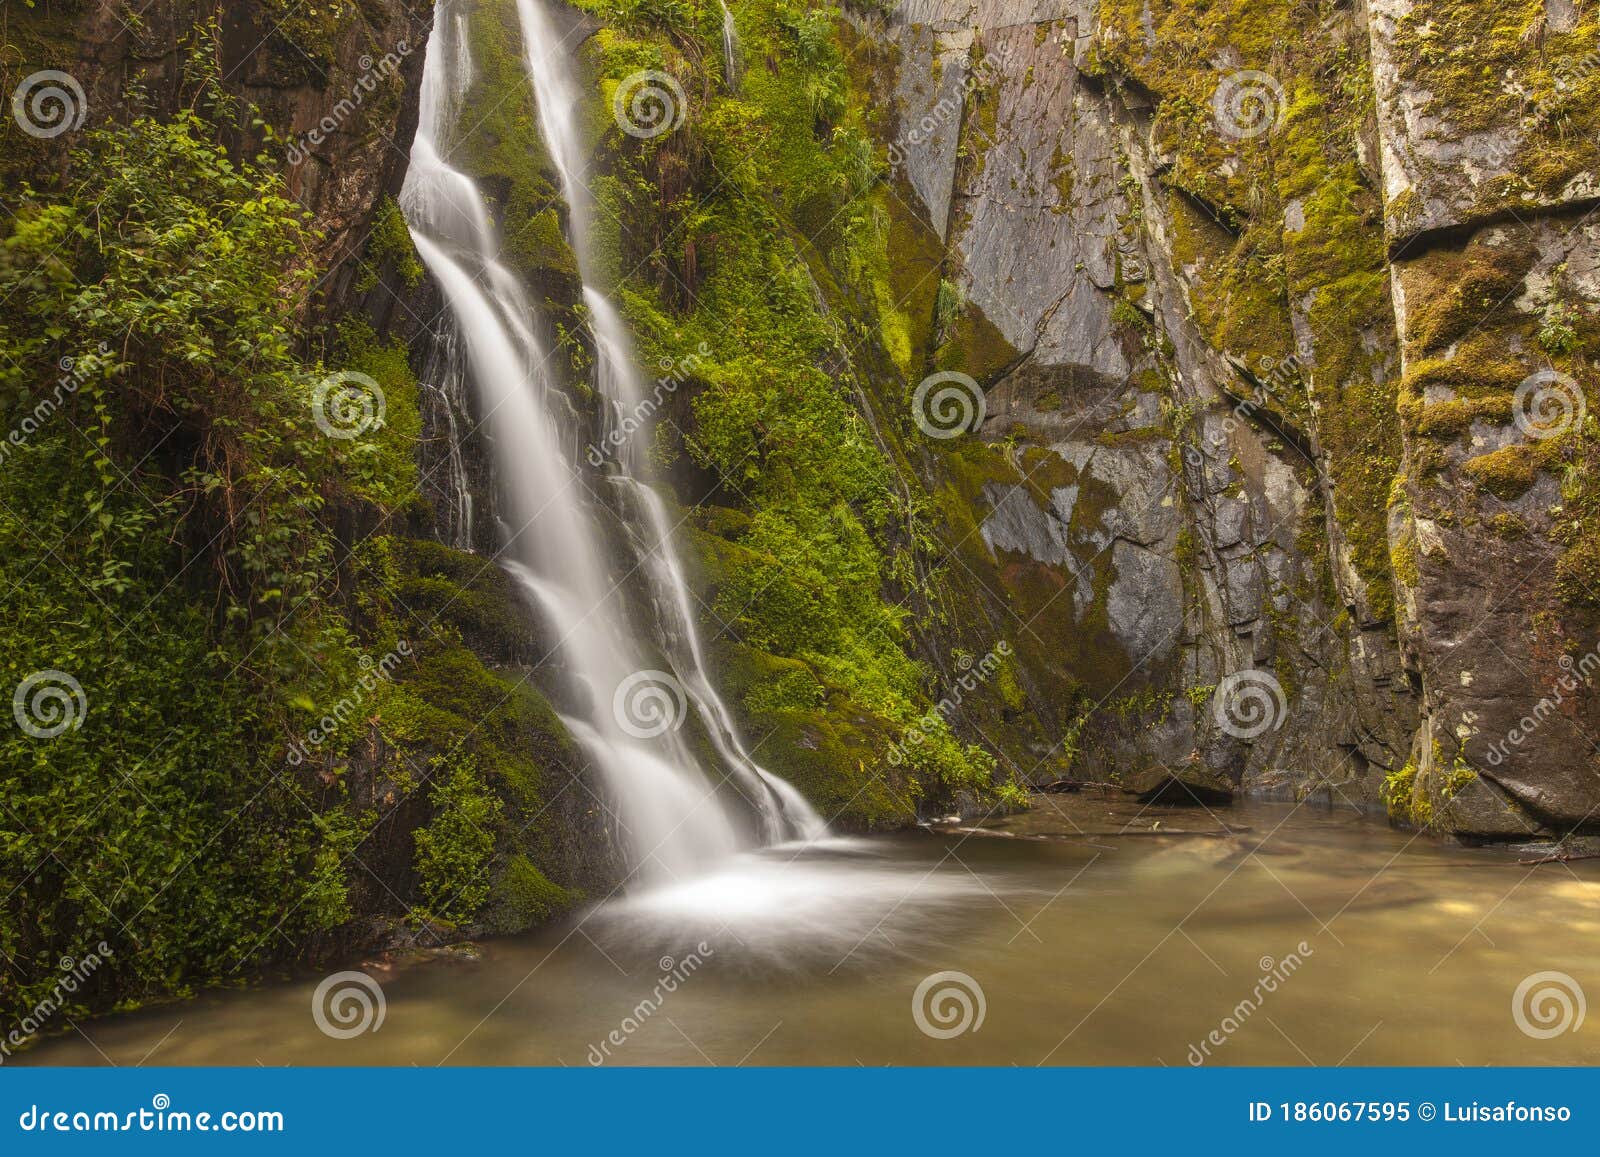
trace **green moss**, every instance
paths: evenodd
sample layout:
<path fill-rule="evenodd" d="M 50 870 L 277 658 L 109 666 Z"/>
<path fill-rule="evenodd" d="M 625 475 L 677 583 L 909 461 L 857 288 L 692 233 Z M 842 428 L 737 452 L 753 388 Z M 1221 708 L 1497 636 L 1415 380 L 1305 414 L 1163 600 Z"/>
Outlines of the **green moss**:
<path fill-rule="evenodd" d="M 1565 549 L 1557 560 L 1556 573 L 1557 587 L 1563 599 L 1573 606 L 1584 607 L 1600 606 L 1600 537 L 1589 532 L 1576 537 L 1575 541 Z"/>
<path fill-rule="evenodd" d="M 357 291 L 365 292 L 374 288 L 383 269 L 392 267 L 407 289 L 417 289 L 425 275 L 425 270 L 413 244 L 408 226 L 396 201 L 386 195 L 379 203 L 367 245 L 367 259 L 356 282 Z"/>
<path fill-rule="evenodd" d="M 481 652 L 493 655 L 510 655 L 527 639 L 530 631 L 526 607 L 506 572 L 477 555 L 454 550 L 432 540 L 397 539 L 390 542 L 398 568 L 391 586 L 400 601 L 409 611 L 427 621 L 442 619 Z"/>
<path fill-rule="evenodd" d="M 1430 404 L 1402 403 L 1401 410 L 1411 432 L 1423 437 L 1447 440 L 1453 440 L 1468 432 L 1474 422 L 1484 420 L 1500 423 L 1511 419 L 1511 400 L 1507 398 L 1486 399 L 1445 401 Z"/>
<path fill-rule="evenodd" d="M 577 260 L 565 237 L 557 211 L 552 207 L 525 217 L 522 221 L 508 220 L 503 252 L 509 257 L 515 267 L 525 271 L 544 270 L 569 276 L 578 275 Z"/>
<path fill-rule="evenodd" d="M 493 884 L 484 918 L 487 925 L 492 931 L 503 934 L 514 933 L 544 923 L 569 910 L 583 900 L 581 891 L 560 886 L 549 880 L 527 856 L 519 853 L 510 857 Z"/>
<path fill-rule="evenodd" d="M 1458 754 L 1441 787 L 1441 795 L 1444 802 L 1456 797 L 1478 778 L 1476 771 L 1464 762 Z"/>
<path fill-rule="evenodd" d="M 499 207 L 504 241 L 502 253 L 509 265 L 561 310 L 570 310 L 577 299 L 576 262 L 559 227 L 559 177 L 543 140 L 522 56 L 523 47 L 516 5 L 512 0 L 481 0 L 468 11 L 468 37 L 473 60 L 473 83 L 461 103 L 452 150 L 453 161 L 475 176 L 480 186 Z"/>
<path fill-rule="evenodd" d="M 1430 391 L 1445 391 L 1470 399 L 1481 399 L 1487 397 L 1508 397 L 1529 371 L 1522 363 L 1498 355 L 1499 344 L 1491 338 L 1484 342 L 1492 348 L 1483 352 L 1468 346 L 1452 357 L 1422 359 L 1409 366 L 1405 379 L 1405 389 L 1409 394 L 1422 398 Z"/>
<path fill-rule="evenodd" d="M 1414 535 L 1409 534 L 1395 545 L 1391 553 L 1391 565 L 1396 579 L 1406 587 L 1415 588 L 1420 584 L 1421 578 L 1417 555 L 1417 548 Z"/>
<path fill-rule="evenodd" d="M 1480 487 L 1502 500 L 1512 500 L 1519 497 L 1532 487 L 1538 470 L 1538 459 L 1533 447 L 1521 444 L 1515 444 L 1490 453 L 1469 459 L 1464 464 L 1465 473 Z"/>
<path fill-rule="evenodd" d="M 968 301 L 954 321 L 947 340 L 936 353 L 936 365 L 942 369 L 955 369 L 968 374 L 981 382 L 991 381 L 1020 360 L 1021 354 L 976 304 Z"/>
<path fill-rule="evenodd" d="M 760 683 L 750 689 L 743 698 L 746 709 L 754 713 L 812 709 L 822 706 L 826 697 L 825 689 L 809 668 L 800 665 L 786 670 L 777 678 Z"/>
<path fill-rule="evenodd" d="M 1491 516 L 1487 523 L 1492 533 L 1503 539 L 1514 540 L 1526 537 L 1530 531 L 1527 525 L 1518 515 L 1507 512 L 1502 512 Z"/>
<path fill-rule="evenodd" d="M 1415 357 L 1438 352 L 1483 324 L 1485 318 L 1518 293 L 1537 253 L 1531 245 L 1494 244 L 1478 238 L 1463 250 L 1433 253 L 1406 268 L 1408 312 L 1406 342 Z"/>
<path fill-rule="evenodd" d="M 435 814 L 428 824 L 415 833 L 415 866 L 420 896 L 430 916 L 455 923 L 470 921 L 489 895 L 489 861 L 494 849 L 502 807 L 478 775 L 475 762 L 468 757 L 436 760 L 435 785 L 428 799 Z"/>
<path fill-rule="evenodd" d="M 1381 794 L 1389 815 L 1393 819 L 1405 822 L 1415 822 L 1424 827 L 1431 817 L 1431 813 L 1419 819 L 1415 813 L 1417 801 L 1416 794 L 1417 767 L 1415 761 L 1408 761 L 1404 766 L 1391 772 L 1385 779 Z"/>
<path fill-rule="evenodd" d="M 1600 120 L 1600 78 L 1591 62 L 1599 22 L 1594 11 L 1580 8 L 1574 28 L 1562 33 L 1551 29 L 1542 0 L 1519 0 L 1487 7 L 1469 0 L 1442 0 L 1405 13 L 1394 25 L 1393 52 L 1399 83 L 1424 96 L 1421 112 L 1441 125 L 1441 136 L 1493 130 L 1515 135 L 1516 152 L 1501 159 L 1510 174 L 1480 182 L 1468 213 L 1480 217 L 1525 205 L 1531 199 L 1554 196 L 1575 178 L 1594 168 L 1595 132 Z"/>
<path fill-rule="evenodd" d="M 1207 341 L 1253 367 L 1267 357 L 1279 364 L 1298 347 L 1289 304 L 1300 314 L 1300 334 L 1312 343 L 1305 378 L 1269 381 L 1266 406 L 1293 427 L 1314 427 L 1333 479 L 1334 512 L 1377 620 L 1393 618 L 1393 600 L 1383 501 L 1401 458 L 1401 432 L 1390 362 L 1395 341 L 1380 206 L 1361 165 L 1361 140 L 1374 97 L 1366 53 L 1351 49 L 1349 24 L 1335 13 L 1318 29 L 1286 41 L 1281 32 L 1302 17 L 1286 0 L 1237 5 L 1200 5 L 1181 0 L 1103 0 L 1096 9 L 1101 30 L 1090 66 L 1111 84 L 1135 86 L 1137 99 L 1157 101 L 1152 136 L 1171 164 L 1163 169 L 1175 261 L 1186 274 L 1196 322 Z M 1282 83 L 1274 129 L 1256 138 L 1233 140 L 1220 132 L 1210 103 L 1223 74 L 1213 62 L 1226 59 L 1235 67 L 1265 71 Z"/>
<path fill-rule="evenodd" d="M 364 375 L 376 383 L 381 399 L 381 421 L 375 421 L 357 437 L 343 464 L 353 492 L 386 513 L 410 513 L 422 510 L 414 456 L 415 448 L 421 436 L 419 385 L 410 365 L 408 348 L 397 338 L 381 341 L 362 317 L 348 317 L 339 324 L 333 343 L 334 360 L 339 370 Z M 367 391 L 365 383 L 358 383 L 363 396 Z"/>

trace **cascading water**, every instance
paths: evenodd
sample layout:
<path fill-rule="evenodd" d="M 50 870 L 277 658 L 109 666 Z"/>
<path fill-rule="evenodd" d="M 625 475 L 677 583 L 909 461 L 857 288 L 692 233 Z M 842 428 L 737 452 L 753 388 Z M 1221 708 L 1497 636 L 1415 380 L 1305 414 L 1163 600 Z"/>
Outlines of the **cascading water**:
<path fill-rule="evenodd" d="M 571 54 L 539 0 L 518 0 L 524 45 L 542 132 L 558 171 L 569 208 L 572 236 L 597 353 L 597 387 L 611 406 L 611 444 L 617 446 L 615 478 L 636 517 L 632 532 L 660 611 L 668 654 L 723 763 L 757 799 L 766 843 L 795 838 L 814 839 L 826 834 L 826 825 L 791 786 L 756 763 L 745 746 L 728 709 L 709 677 L 689 586 L 674 540 L 674 529 L 661 496 L 653 486 L 643 440 L 617 428 L 640 413 L 646 397 L 626 325 L 609 299 L 594 287 L 589 241 L 594 206 L 584 179 L 587 155 L 576 120 L 584 96 L 570 64 Z"/>
<path fill-rule="evenodd" d="M 422 379 L 426 403 L 432 406 L 446 432 L 445 460 L 446 474 L 439 484 L 445 499 L 439 519 L 448 544 L 459 550 L 474 550 L 473 527 L 475 508 L 471 484 L 468 479 L 459 416 L 466 413 L 465 395 L 470 386 L 456 328 L 446 324 L 431 347 Z"/>
<path fill-rule="evenodd" d="M 725 79 L 729 91 L 738 94 L 740 86 L 739 47 L 737 28 L 732 13 L 725 0 L 721 4 L 723 20 L 722 27 Z"/>
<path fill-rule="evenodd" d="M 567 405 L 546 371 L 548 354 L 535 326 L 533 308 L 517 278 L 501 262 L 487 206 L 471 179 L 447 163 L 448 137 L 472 74 L 462 15 L 453 0 L 440 0 L 428 49 L 417 132 L 401 201 L 419 254 L 444 295 L 460 339 L 466 367 L 493 444 L 506 539 L 501 560 L 525 588 L 558 642 L 551 657 L 566 675 L 567 727 L 605 778 L 633 873 L 649 883 L 664 883 L 701 873 L 740 848 L 740 825 L 678 731 L 667 725 L 678 689 L 654 684 L 621 587 L 607 572 L 596 503 L 565 451 L 561 416 Z M 629 474 L 647 517 L 652 548 L 641 562 L 658 588 L 676 586 L 676 597 L 662 600 L 679 609 L 669 648 L 675 662 L 683 651 L 682 684 L 728 765 L 715 779 L 733 777 L 756 811 L 764 842 L 823 834 L 825 827 L 792 789 L 751 763 L 702 667 L 699 643 L 663 505 Z M 619 392 L 638 387 L 626 357 L 627 335 L 603 298 L 590 293 L 590 308 L 601 302 L 602 387 Z M 548 121 L 570 118 L 570 105 L 554 118 L 541 92 L 541 116 L 553 149 L 568 159 L 577 154 L 575 129 L 565 141 L 549 129 Z M 581 239 L 589 218 L 586 198 L 573 198 L 574 240 Z M 531 5 L 518 5 L 526 23 Z"/>

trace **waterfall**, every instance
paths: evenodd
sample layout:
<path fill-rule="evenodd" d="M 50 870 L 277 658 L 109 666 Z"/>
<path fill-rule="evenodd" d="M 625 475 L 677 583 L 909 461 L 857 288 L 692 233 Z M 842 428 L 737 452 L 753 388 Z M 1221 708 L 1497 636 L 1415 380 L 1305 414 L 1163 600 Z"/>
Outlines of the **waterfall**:
<path fill-rule="evenodd" d="M 472 73 L 465 28 L 455 0 L 440 0 L 427 52 L 416 137 L 401 201 L 420 257 L 444 295 L 493 449 L 501 517 L 506 528 L 500 560 L 524 589 L 557 642 L 549 658 L 562 680 L 563 721 L 604 779 L 631 872 L 648 883 L 663 883 L 700 873 L 739 850 L 743 826 L 718 786 L 730 781 L 751 801 L 764 842 L 820 834 L 826 828 L 792 788 L 754 766 L 704 671 L 688 593 L 662 505 L 643 499 L 649 485 L 625 471 L 649 526 L 632 530 L 660 603 L 678 606 L 686 621 L 659 632 L 676 677 L 657 671 L 645 656 L 656 652 L 635 627 L 625 591 L 608 571 L 600 516 L 587 478 L 573 466 L 563 421 L 568 405 L 547 370 L 549 356 L 530 300 L 515 275 L 501 263 L 489 208 L 470 177 L 448 164 L 449 136 Z M 573 103 L 554 109 L 541 92 L 540 117 L 553 152 L 560 152 L 580 255 L 590 212 L 569 160 L 578 155 Z M 637 385 L 620 319 L 607 307 L 595 335 L 603 356 L 602 387 L 619 393 Z M 692 701 L 725 765 L 707 773 L 679 730 L 685 697 Z M 524 2 L 518 6 L 531 45 L 530 15 L 547 31 L 542 12 Z"/>
<path fill-rule="evenodd" d="M 645 394 L 627 327 L 609 298 L 595 287 L 590 245 L 594 206 L 585 180 L 590 154 L 579 130 L 578 116 L 585 96 L 571 63 L 573 52 L 560 35 L 541 0 L 517 0 L 525 52 L 536 99 L 540 128 L 559 174 L 570 214 L 571 240 L 579 268 L 597 356 L 597 389 L 610 406 L 608 432 L 618 432 L 615 481 L 635 516 L 631 531 L 664 621 L 659 624 L 669 658 L 712 741 L 721 762 L 758 799 L 765 843 L 797 838 L 814 839 L 826 833 L 826 825 L 791 786 L 755 763 L 707 672 L 698 621 L 666 505 L 653 484 L 643 431 L 621 437 L 619 423 L 640 413 Z"/>
<path fill-rule="evenodd" d="M 738 94 L 740 86 L 739 45 L 737 28 L 732 14 L 725 0 L 720 0 L 722 13 L 722 34 L 726 85 L 731 93 Z"/>
<path fill-rule="evenodd" d="M 474 551 L 473 528 L 475 510 L 472 489 L 467 473 L 459 415 L 467 413 L 466 396 L 468 390 L 467 369 L 455 326 L 447 324 L 442 326 L 431 344 L 421 380 L 424 402 L 438 417 L 435 424 L 444 433 L 446 478 L 439 485 L 445 501 L 437 515 L 445 540 L 456 549 L 469 552 Z"/>

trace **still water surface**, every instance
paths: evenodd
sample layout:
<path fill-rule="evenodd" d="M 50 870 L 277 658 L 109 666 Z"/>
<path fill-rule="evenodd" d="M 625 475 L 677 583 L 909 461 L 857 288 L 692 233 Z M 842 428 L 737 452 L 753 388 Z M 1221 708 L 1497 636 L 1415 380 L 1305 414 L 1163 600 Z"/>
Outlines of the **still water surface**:
<path fill-rule="evenodd" d="M 1529 867 L 1507 852 L 1441 846 L 1351 812 L 1254 803 L 1216 813 L 1147 808 L 1080 797 L 1046 797 L 1035 813 L 1003 822 L 997 832 L 919 833 L 744 857 L 720 874 L 584 912 L 532 935 L 482 943 L 480 958 L 365 969 L 380 982 L 386 1007 L 380 1029 L 340 1040 L 322 1033 L 311 1014 L 319 975 L 89 1023 L 18 1058 L 22 1063 L 203 1065 L 444 1064 L 575 1065 L 1190 1064 L 1592 1064 L 1600 1062 L 1600 1024 L 1540 1039 L 1519 1029 L 1512 997 L 1530 973 L 1558 971 L 1600 996 L 1600 860 Z M 1558 1000 L 1529 998 L 1523 1020 L 1535 1030 L 1571 1017 Z"/>

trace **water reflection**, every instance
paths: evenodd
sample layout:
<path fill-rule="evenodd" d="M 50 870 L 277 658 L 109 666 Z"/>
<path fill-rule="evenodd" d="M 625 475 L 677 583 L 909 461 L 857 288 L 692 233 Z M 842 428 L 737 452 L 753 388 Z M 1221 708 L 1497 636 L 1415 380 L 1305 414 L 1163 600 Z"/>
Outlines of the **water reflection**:
<path fill-rule="evenodd" d="M 1591 861 L 1528 867 L 1506 852 L 1444 847 L 1350 813 L 1257 804 L 1209 814 L 1048 803 L 1036 813 L 999 824 L 997 832 L 926 834 L 775 849 L 738 858 L 716 873 L 592 909 L 531 936 L 484 943 L 479 959 L 370 969 L 388 1001 L 382 1029 L 347 1040 L 329 1039 L 314 1024 L 309 1000 L 319 976 L 91 1023 L 18 1059 L 30 1063 L 275 1064 L 1184 1064 L 1214 1031 L 1223 1041 L 1202 1050 L 1206 1064 L 1596 1063 L 1600 1056 L 1595 1024 L 1539 1040 L 1518 1028 L 1511 1001 L 1531 973 L 1557 970 L 1600 994 L 1593 947 L 1600 924 L 1600 875 Z M 980 1028 L 944 1038 L 923 1031 L 912 997 L 933 973 L 959 973 L 986 1011 Z"/>

